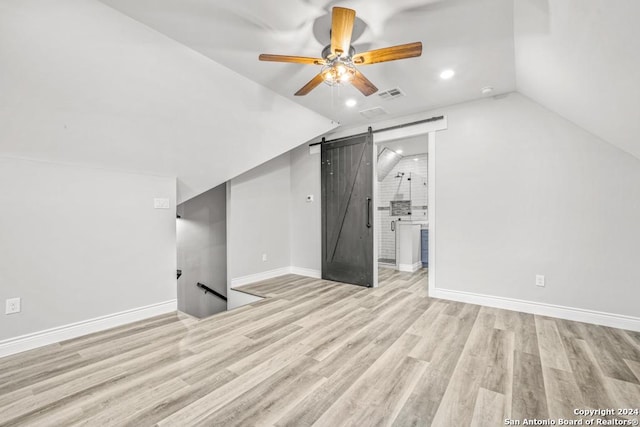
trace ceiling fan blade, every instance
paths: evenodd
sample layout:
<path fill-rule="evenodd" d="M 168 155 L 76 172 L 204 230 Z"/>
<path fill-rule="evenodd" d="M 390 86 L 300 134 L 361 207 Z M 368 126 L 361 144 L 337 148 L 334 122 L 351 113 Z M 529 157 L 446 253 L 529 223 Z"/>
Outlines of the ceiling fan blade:
<path fill-rule="evenodd" d="M 259 54 L 259 60 L 264 61 L 295 63 L 307 64 L 316 65 L 324 65 L 325 61 L 321 58 L 304 57 L 296 56 L 279 55 L 265 54 Z"/>
<path fill-rule="evenodd" d="M 358 89 L 362 93 L 366 96 L 368 96 L 378 91 L 378 88 L 363 75 L 360 71 L 356 70 L 355 76 L 352 81 L 352 85 Z"/>
<path fill-rule="evenodd" d="M 353 57 L 354 64 L 359 65 L 365 65 L 415 57 L 421 56 L 422 52 L 422 42 L 415 42 L 412 43 L 389 47 L 356 54 Z"/>
<path fill-rule="evenodd" d="M 309 93 L 310 92 L 320 84 L 324 81 L 322 74 L 323 73 L 318 73 L 315 77 L 299 90 L 295 93 L 295 96 L 303 96 Z"/>
<path fill-rule="evenodd" d="M 354 10 L 340 7 L 334 7 L 332 11 L 331 44 L 331 52 L 337 55 L 346 54 L 348 56 L 356 13 Z"/>

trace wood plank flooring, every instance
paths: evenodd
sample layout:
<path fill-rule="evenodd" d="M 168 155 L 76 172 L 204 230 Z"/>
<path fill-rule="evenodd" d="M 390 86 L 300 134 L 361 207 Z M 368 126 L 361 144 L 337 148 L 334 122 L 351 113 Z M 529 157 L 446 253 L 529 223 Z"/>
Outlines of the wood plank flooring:
<path fill-rule="evenodd" d="M 170 426 L 499 426 L 507 419 L 576 419 L 573 409 L 640 408 L 640 333 L 430 298 L 426 291 L 426 272 L 411 274 L 382 269 L 380 288 L 371 289 L 290 275 L 244 287 L 247 291 L 268 297 L 262 301 L 201 320 L 174 313 L 0 359 L 0 426 L 145 426 L 149 425 Z"/>

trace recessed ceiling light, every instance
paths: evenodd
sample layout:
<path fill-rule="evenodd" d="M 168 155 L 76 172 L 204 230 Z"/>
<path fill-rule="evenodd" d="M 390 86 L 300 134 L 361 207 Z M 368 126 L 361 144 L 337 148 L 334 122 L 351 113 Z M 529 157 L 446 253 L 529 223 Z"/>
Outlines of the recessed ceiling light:
<path fill-rule="evenodd" d="M 417 158 L 412 159 L 415 161 L 419 161 L 419 159 Z"/>
<path fill-rule="evenodd" d="M 493 90 L 493 87 L 490 86 L 486 86 L 481 89 L 481 93 L 484 95 L 490 94 Z"/>
<path fill-rule="evenodd" d="M 455 74 L 455 73 L 452 69 L 448 69 L 443 71 L 442 71 L 440 75 L 441 78 L 446 80 L 452 78 Z"/>
<path fill-rule="evenodd" d="M 350 98 L 345 101 L 345 105 L 348 107 L 353 107 L 357 105 L 357 101 L 355 100 L 356 99 Z"/>
<path fill-rule="evenodd" d="M 396 150 L 395 150 L 397 154 L 402 154 L 403 152 L 403 150 L 402 149 L 398 149 Z"/>

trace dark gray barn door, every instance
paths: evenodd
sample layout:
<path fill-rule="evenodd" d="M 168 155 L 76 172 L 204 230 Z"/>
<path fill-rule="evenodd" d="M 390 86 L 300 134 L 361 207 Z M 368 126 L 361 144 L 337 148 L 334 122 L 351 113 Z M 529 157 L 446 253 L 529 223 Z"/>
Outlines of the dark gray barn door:
<path fill-rule="evenodd" d="M 330 143 L 322 143 L 322 210 L 323 238 L 322 251 L 323 255 L 322 276 L 325 279 L 366 286 L 373 286 L 373 193 L 373 139 L 370 133 L 356 136 Z"/>

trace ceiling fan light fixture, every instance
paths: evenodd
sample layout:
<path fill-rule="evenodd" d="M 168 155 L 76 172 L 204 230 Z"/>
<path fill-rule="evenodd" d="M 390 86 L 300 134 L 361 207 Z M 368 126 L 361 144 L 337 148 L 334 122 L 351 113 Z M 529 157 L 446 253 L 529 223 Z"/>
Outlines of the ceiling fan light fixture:
<path fill-rule="evenodd" d="M 331 86 L 335 86 L 345 84 L 349 84 L 353 79 L 356 73 L 356 69 L 352 62 L 348 59 L 339 58 L 326 64 L 322 69 L 321 74 L 325 83 Z"/>
<path fill-rule="evenodd" d="M 422 42 L 417 42 L 377 49 L 356 54 L 355 48 L 351 44 L 356 16 L 355 10 L 337 6 L 332 8 L 331 15 L 331 28 L 330 33 L 331 43 L 322 50 L 322 58 L 306 57 L 285 55 L 259 54 L 259 60 L 266 61 L 315 65 L 322 65 L 322 70 L 294 94 L 297 96 L 305 96 L 323 82 L 331 86 L 350 84 L 365 96 L 369 96 L 378 91 L 377 87 L 362 74 L 353 64 L 358 66 L 418 57 L 422 55 Z"/>

